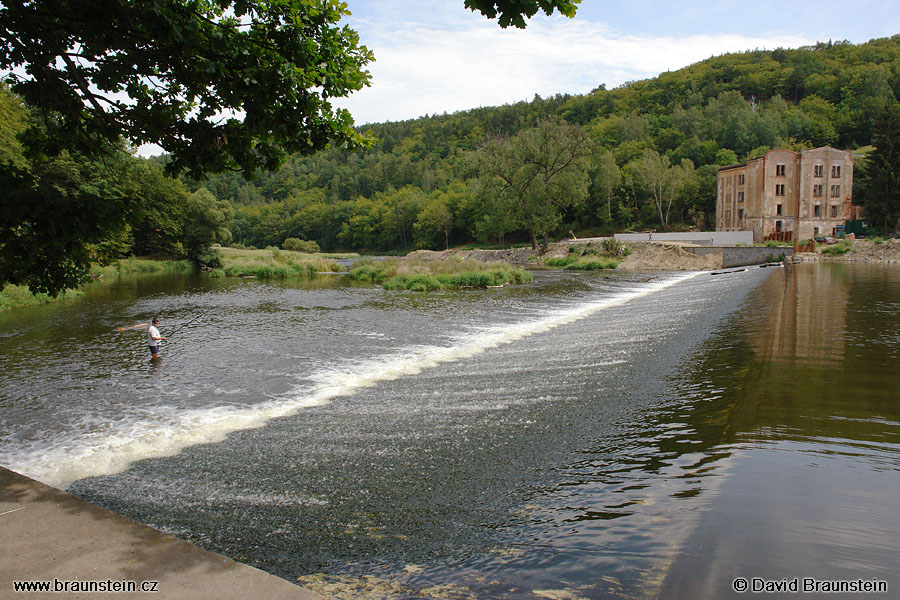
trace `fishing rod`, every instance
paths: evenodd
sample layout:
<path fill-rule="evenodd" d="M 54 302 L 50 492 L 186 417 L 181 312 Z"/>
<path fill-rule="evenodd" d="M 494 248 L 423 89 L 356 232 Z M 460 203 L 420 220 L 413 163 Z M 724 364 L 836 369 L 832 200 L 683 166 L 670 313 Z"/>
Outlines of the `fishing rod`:
<path fill-rule="evenodd" d="M 169 335 L 172 335 L 179 330 L 193 322 L 209 314 L 214 309 L 210 309 L 195 316 L 186 322 L 169 332 Z M 117 327 L 116 331 L 126 331 L 136 329 L 142 329 L 148 327 L 151 323 L 142 323 L 137 325 L 125 327 Z"/>
<path fill-rule="evenodd" d="M 169 332 L 169 335 L 174 335 L 174 333 L 188 325 L 193 322 L 210 313 L 214 309 L 211 309 L 199 314 L 194 317 L 188 321 L 180 325 L 176 328 Z"/>

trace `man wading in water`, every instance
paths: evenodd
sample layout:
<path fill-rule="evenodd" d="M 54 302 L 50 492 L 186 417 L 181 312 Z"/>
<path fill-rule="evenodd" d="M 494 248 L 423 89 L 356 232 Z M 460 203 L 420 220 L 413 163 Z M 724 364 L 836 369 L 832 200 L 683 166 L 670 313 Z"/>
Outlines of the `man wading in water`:
<path fill-rule="evenodd" d="M 161 335 L 158 329 L 159 319 L 154 318 L 151 325 L 144 323 L 128 327 L 117 328 L 120 331 L 135 329 L 147 328 L 148 338 L 148 346 L 151 353 L 151 359 L 159 359 L 159 354 L 160 342 L 168 339 Z"/>

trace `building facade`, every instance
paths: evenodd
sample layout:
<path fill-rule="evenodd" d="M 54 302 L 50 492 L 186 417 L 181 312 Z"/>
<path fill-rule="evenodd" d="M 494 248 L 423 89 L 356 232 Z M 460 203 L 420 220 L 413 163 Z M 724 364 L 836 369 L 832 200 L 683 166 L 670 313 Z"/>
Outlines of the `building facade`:
<path fill-rule="evenodd" d="M 851 153 L 829 147 L 821 147 L 798 153 L 786 150 L 772 150 L 763 157 L 718 169 L 717 179 L 716 230 L 721 231 L 753 230 L 754 243 L 776 238 L 787 240 L 809 239 L 819 236 L 833 236 L 846 220 L 858 217 L 852 203 L 853 161 Z"/>

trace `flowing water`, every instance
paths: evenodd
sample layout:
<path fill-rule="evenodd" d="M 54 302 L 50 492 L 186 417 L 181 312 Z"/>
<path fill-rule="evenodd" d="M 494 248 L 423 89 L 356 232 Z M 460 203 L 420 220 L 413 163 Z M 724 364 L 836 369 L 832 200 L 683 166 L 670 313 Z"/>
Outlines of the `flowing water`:
<path fill-rule="evenodd" d="M 900 268 L 893 265 L 808 264 L 721 274 L 579 274 L 538 271 L 534 285 L 423 294 L 389 291 L 332 278 L 289 284 L 183 276 L 148 277 L 95 286 L 79 299 L 0 314 L 0 463 L 148 524 L 330 595 L 349 598 L 728 598 L 738 578 L 791 582 L 794 578 L 871 581 L 900 591 L 895 569 L 900 560 L 900 411 L 897 388 L 900 359 Z M 143 331 L 115 331 L 158 315 L 166 342 L 160 361 L 150 361 Z"/>

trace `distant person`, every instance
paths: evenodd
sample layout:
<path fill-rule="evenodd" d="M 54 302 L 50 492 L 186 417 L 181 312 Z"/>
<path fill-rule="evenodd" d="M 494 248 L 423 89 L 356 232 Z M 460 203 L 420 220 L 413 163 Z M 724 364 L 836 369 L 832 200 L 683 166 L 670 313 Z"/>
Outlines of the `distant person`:
<path fill-rule="evenodd" d="M 151 325 L 148 328 L 148 344 L 152 359 L 157 359 L 159 354 L 160 342 L 167 339 L 159 333 L 158 326 L 159 322 L 158 319 L 154 318 Z"/>
<path fill-rule="evenodd" d="M 160 342 L 168 339 L 161 335 L 158 328 L 159 320 L 155 317 L 150 324 L 144 323 L 128 327 L 120 327 L 116 329 L 119 331 L 123 331 L 137 329 L 147 328 L 148 340 L 148 346 L 151 353 L 151 358 L 156 360 L 159 356 Z"/>

